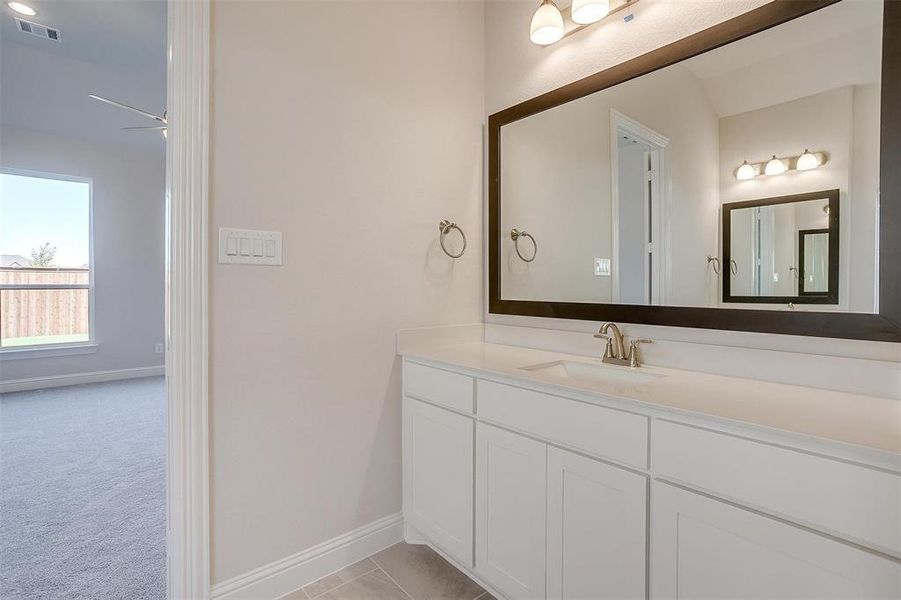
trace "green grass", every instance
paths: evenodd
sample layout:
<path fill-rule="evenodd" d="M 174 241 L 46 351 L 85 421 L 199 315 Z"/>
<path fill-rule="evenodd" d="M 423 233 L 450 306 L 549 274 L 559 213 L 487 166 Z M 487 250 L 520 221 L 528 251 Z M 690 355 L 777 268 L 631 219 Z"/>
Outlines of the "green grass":
<path fill-rule="evenodd" d="M 0 346 L 4 347 L 19 347 L 41 345 L 69 343 L 90 341 L 88 334 L 67 334 L 63 335 L 52 335 L 38 336 L 7 338 L 0 340 Z"/>

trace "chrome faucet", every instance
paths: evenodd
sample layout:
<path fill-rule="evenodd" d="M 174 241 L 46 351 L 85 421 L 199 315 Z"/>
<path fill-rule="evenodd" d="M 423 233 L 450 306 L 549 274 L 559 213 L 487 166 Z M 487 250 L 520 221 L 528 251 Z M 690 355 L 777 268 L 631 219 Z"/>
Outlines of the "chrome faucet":
<path fill-rule="evenodd" d="M 621 365 L 627 365 L 633 368 L 640 366 L 638 351 L 638 345 L 644 343 L 652 343 L 652 341 L 647 339 L 634 339 L 630 341 L 628 357 L 626 356 L 624 338 L 618 326 L 614 323 L 610 322 L 605 322 L 593 337 L 607 340 L 604 354 L 602 358 L 602 363 Z M 608 333 L 612 328 L 612 336 Z"/>

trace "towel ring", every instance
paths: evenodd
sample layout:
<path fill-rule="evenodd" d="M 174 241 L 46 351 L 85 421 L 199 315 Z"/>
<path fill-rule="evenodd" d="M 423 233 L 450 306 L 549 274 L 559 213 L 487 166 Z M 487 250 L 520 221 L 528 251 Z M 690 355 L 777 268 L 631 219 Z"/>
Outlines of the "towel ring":
<path fill-rule="evenodd" d="M 439 241 L 442 249 L 446 255 L 454 259 L 462 257 L 466 250 L 467 242 L 465 234 L 459 226 L 455 223 L 445 219 L 445 220 L 440 221 L 438 226 L 440 233 Z M 463 247 L 458 254 L 454 254 L 449 251 L 445 245 L 445 237 L 452 229 L 456 229 L 461 235 L 463 243 Z"/>
<path fill-rule="evenodd" d="M 511 238 L 514 242 L 514 247 L 517 254 L 521 260 L 528 263 L 533 262 L 536 258 L 538 249 L 536 239 L 530 234 L 523 230 L 521 231 L 515 228 L 511 230 Z M 530 239 L 534 249 L 531 258 L 526 258 L 521 252 L 518 244 L 521 237 L 526 237 Z"/>
<path fill-rule="evenodd" d="M 707 260 L 708 266 L 712 261 L 714 273 L 718 275 L 720 274 L 720 261 L 718 257 L 707 256 Z"/>

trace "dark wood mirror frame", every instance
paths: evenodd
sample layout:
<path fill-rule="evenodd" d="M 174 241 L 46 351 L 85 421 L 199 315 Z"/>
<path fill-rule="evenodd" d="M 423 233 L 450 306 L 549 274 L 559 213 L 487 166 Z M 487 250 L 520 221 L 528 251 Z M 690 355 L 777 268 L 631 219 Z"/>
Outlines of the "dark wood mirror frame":
<path fill-rule="evenodd" d="M 789 195 L 722 204 L 722 264 L 730 267 L 721 269 L 723 302 L 741 303 L 800 304 L 839 304 L 839 222 L 840 218 L 839 205 L 840 189 Z M 798 234 L 799 252 L 798 276 L 799 280 L 799 292 L 797 296 L 735 296 L 731 294 L 731 265 L 732 261 L 731 246 L 731 214 L 733 210 L 757 207 L 778 205 L 824 199 L 828 201 L 829 228 L 820 230 L 806 230 L 807 234 L 814 231 L 829 234 L 828 255 L 828 283 L 826 293 L 802 292 L 803 272 L 803 231 Z"/>
<path fill-rule="evenodd" d="M 502 126 L 673 64 L 765 30 L 835 3 L 840 0 L 776 0 L 761 7 L 643 55 L 491 115 L 488 122 L 489 262 L 489 313 L 500 314 L 646 324 L 838 338 L 901 342 L 901 233 L 901 134 L 901 1 L 884 1 L 881 97 L 879 247 L 879 287 L 878 310 L 876 314 L 718 308 L 505 300 L 500 297 L 501 224 L 500 167 L 501 161 L 500 132 Z"/>

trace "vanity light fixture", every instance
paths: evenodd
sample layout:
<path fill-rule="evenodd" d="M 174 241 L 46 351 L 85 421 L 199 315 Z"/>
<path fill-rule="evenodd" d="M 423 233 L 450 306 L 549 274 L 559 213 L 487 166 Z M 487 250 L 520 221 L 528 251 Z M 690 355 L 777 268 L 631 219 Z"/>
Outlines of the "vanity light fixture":
<path fill-rule="evenodd" d="M 799 156 L 790 156 L 779 158 L 774 155 L 767 162 L 749 163 L 745 159 L 734 172 L 736 179 L 742 181 L 753 179 L 761 175 L 779 175 L 791 170 L 802 171 L 816 169 L 827 162 L 829 155 L 825 152 L 812 152 L 806 148 L 804 153 Z"/>
<path fill-rule="evenodd" d="M 571 8 L 571 13 L 573 22 L 583 25 L 591 24 L 600 20 L 606 16 L 610 11 L 610 0 L 573 0 Z"/>
<path fill-rule="evenodd" d="M 784 173 L 786 169 L 785 163 L 774 155 L 773 155 L 771 159 L 767 162 L 764 171 L 765 175 L 778 175 Z"/>
<path fill-rule="evenodd" d="M 739 167 L 736 172 L 736 179 L 741 180 L 748 180 L 754 178 L 757 174 L 757 172 L 753 165 L 749 164 L 746 159 Z"/>
<path fill-rule="evenodd" d="M 795 168 L 798 170 L 808 170 L 817 168 L 820 165 L 819 160 L 816 155 L 810 152 L 809 149 L 805 149 L 804 153 L 797 159 Z"/>
<path fill-rule="evenodd" d="M 544 46 L 554 43 L 562 38 L 564 34 L 564 24 L 562 16 L 556 4 L 551 0 L 542 0 L 542 2 L 532 17 L 530 31 L 530 38 L 533 43 Z"/>
<path fill-rule="evenodd" d="M 554 0 L 541 0 L 540 4 L 532 17 L 530 29 L 530 38 L 533 43 L 542 46 L 548 46 L 558 41 L 562 38 L 593 24 L 618 11 L 636 4 L 639 0 L 572 0 L 571 5 L 560 10 Z M 633 14 L 628 14 L 623 20 L 628 23 L 633 20 Z"/>
<path fill-rule="evenodd" d="M 36 11 L 28 5 L 18 2 L 8 2 L 7 4 L 9 8 L 18 13 L 27 16 L 36 16 Z"/>

